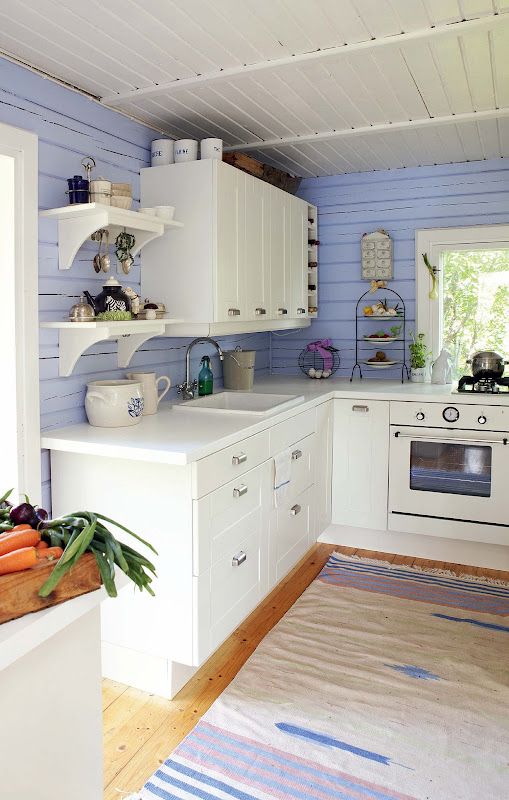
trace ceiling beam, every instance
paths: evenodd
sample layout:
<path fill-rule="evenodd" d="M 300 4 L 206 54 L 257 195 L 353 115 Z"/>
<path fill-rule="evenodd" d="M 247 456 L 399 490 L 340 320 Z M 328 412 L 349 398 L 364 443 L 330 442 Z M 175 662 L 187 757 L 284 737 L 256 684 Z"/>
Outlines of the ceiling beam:
<path fill-rule="evenodd" d="M 295 55 L 217 70 L 209 73 L 179 79 L 102 97 L 101 102 L 108 106 L 121 106 L 123 102 L 133 101 L 140 98 L 161 95 L 169 96 L 183 89 L 191 89 L 213 83 L 264 71 L 270 71 L 291 65 L 301 65 L 349 55 L 361 51 L 369 51 L 394 46 L 400 47 L 419 40 L 435 41 L 444 37 L 455 37 L 463 33 L 490 29 L 509 21 L 509 14 L 494 14 L 488 16 L 454 23 L 442 24 L 433 27 L 347 44 Z"/>
<path fill-rule="evenodd" d="M 509 106 L 504 108 L 462 113 L 436 117 L 430 117 L 371 125 L 367 126 L 285 137 L 261 141 L 256 141 L 224 147 L 224 152 L 230 152 L 250 150 L 260 150 L 270 148 L 322 142 L 371 134 L 378 134 L 398 130 L 414 130 L 423 128 L 467 122 L 487 120 L 509 117 Z"/>

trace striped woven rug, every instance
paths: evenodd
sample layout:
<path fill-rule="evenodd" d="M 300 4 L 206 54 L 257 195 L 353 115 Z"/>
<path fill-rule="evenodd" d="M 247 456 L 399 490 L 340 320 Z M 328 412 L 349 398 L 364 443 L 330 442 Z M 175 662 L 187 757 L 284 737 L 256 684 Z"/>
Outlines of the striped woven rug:
<path fill-rule="evenodd" d="M 509 585 L 374 562 L 333 554 L 319 576 L 266 638 L 215 704 L 136 796 L 144 800 L 268 800 L 480 800 L 509 799 L 509 625 Z"/>

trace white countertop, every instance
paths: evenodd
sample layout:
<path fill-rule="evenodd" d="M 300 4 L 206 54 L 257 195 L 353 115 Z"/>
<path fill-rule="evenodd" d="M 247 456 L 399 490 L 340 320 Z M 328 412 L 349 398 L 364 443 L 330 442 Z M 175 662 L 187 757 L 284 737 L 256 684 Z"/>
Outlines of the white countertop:
<path fill-rule="evenodd" d="M 97 428 L 85 423 L 49 431 L 42 438 L 42 447 L 54 450 L 177 465 L 189 464 L 238 441 L 268 428 L 307 409 L 333 398 L 371 399 L 484 405 L 509 404 L 509 397 L 501 396 L 452 393 L 452 386 L 363 379 L 352 382 L 345 378 L 321 380 L 312 380 L 304 376 L 290 377 L 266 376 L 256 381 L 254 391 L 302 395 L 303 401 L 282 412 L 264 417 L 247 414 L 176 410 L 163 404 L 157 414 L 145 417 L 139 425 L 119 428 Z"/>

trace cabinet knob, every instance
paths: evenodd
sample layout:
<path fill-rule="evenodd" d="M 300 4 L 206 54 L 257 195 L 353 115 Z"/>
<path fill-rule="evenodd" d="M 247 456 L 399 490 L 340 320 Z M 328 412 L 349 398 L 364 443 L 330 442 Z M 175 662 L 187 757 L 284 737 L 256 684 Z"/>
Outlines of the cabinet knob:
<path fill-rule="evenodd" d="M 289 311 L 285 308 L 280 307 L 279 309 L 278 307 L 278 314 L 282 315 L 286 315 L 288 312 Z"/>
<path fill-rule="evenodd" d="M 297 460 L 301 458 L 303 454 L 302 451 L 303 450 L 297 449 L 292 452 L 292 460 Z"/>
<path fill-rule="evenodd" d="M 425 415 L 424 412 L 420 411 L 416 413 L 416 418 L 418 421 L 422 421 L 425 419 Z"/>
<path fill-rule="evenodd" d="M 255 314 L 258 316 L 267 314 L 266 313 L 266 309 L 264 308 L 259 307 L 255 309 Z"/>
<path fill-rule="evenodd" d="M 245 562 L 247 558 L 247 554 L 243 551 L 239 551 L 239 553 L 232 558 L 232 566 L 239 566 Z"/>
<path fill-rule="evenodd" d="M 248 457 L 246 453 L 242 453 L 238 455 L 234 455 L 232 458 L 232 465 L 239 465 L 246 462 Z"/>
<path fill-rule="evenodd" d="M 231 316 L 237 316 L 241 314 L 240 309 L 234 308 L 229 308 L 228 311 L 228 315 Z"/>
<path fill-rule="evenodd" d="M 365 413 L 369 412 L 369 407 L 365 405 L 353 405 L 352 407 L 352 411 L 355 412 L 360 412 Z"/>
<path fill-rule="evenodd" d="M 248 493 L 248 486 L 246 485 L 242 485 L 242 486 L 234 488 L 233 491 L 233 497 L 238 498 Z"/>
<path fill-rule="evenodd" d="M 301 307 L 300 307 L 298 308 L 297 309 L 297 314 L 301 315 L 306 313 L 306 309 Z"/>
<path fill-rule="evenodd" d="M 295 504 L 295 505 L 291 507 L 290 512 L 291 515 L 294 516 L 298 515 L 301 511 L 302 509 L 300 504 Z"/>

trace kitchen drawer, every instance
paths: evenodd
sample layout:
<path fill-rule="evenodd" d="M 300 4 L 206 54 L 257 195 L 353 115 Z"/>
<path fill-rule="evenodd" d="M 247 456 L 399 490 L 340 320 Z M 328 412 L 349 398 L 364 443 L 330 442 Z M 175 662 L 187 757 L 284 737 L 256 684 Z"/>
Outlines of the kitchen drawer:
<path fill-rule="evenodd" d="M 234 548 L 245 532 L 262 525 L 262 508 L 267 506 L 267 499 L 270 483 L 270 461 L 261 465 L 199 499 L 193 501 L 193 574 L 199 575 Z"/>
<path fill-rule="evenodd" d="M 309 486 L 314 483 L 314 475 L 316 452 L 316 435 L 313 434 L 295 443 L 292 447 L 291 476 L 288 494 L 288 498 L 294 498 Z"/>
<path fill-rule="evenodd" d="M 269 439 L 269 431 L 264 431 L 251 437 L 241 440 L 237 443 L 200 460 L 193 464 L 193 498 L 199 498 L 251 469 L 266 460 L 270 458 Z"/>
<path fill-rule="evenodd" d="M 316 422 L 316 413 L 315 409 L 311 409 L 270 428 L 270 455 L 273 456 L 307 436 L 315 432 Z"/>
<path fill-rule="evenodd" d="M 309 486 L 306 490 L 295 496 L 282 506 L 272 512 L 269 537 L 269 560 L 270 588 L 282 579 L 304 554 L 309 547 L 308 538 L 311 522 L 311 507 L 313 499 L 314 486 Z"/>
<path fill-rule="evenodd" d="M 199 666 L 226 639 L 237 626 L 254 608 L 262 597 L 261 580 L 261 544 L 262 538 L 260 525 L 252 530 L 205 572 L 193 578 L 194 586 L 195 629 L 193 665 Z M 233 557 L 238 557 L 240 564 L 233 565 Z"/>

